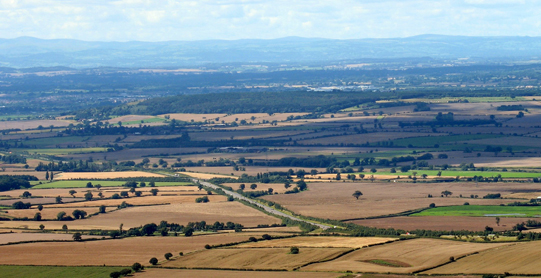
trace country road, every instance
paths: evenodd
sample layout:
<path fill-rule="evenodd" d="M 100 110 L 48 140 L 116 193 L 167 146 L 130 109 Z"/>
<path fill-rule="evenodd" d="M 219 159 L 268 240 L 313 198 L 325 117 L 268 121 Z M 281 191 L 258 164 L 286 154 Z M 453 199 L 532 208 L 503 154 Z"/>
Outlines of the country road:
<path fill-rule="evenodd" d="M 210 188 L 217 189 L 222 189 L 225 194 L 252 204 L 257 206 L 269 213 L 282 217 L 288 218 L 297 221 L 308 223 L 316 226 L 323 229 L 333 228 L 330 226 L 321 224 L 298 218 L 284 213 L 276 210 L 270 207 L 243 196 L 237 193 L 223 188 L 208 182 L 202 181 L 192 178 L 192 181 L 195 183 L 199 182 L 202 185 Z"/>

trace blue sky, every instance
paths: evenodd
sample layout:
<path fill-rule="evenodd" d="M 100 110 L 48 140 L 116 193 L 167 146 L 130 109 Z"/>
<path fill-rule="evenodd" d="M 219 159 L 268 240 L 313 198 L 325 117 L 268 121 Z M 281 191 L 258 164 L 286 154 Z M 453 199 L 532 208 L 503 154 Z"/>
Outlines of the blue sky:
<path fill-rule="evenodd" d="M 133 40 L 148 41 L 226 39 L 260 38 L 265 39 L 293 36 L 344 39 L 405 37 L 423 34 L 463 35 L 472 36 L 541 36 L 541 0 L 378 0 L 334 0 L 318 1 L 296 0 L 205 0 L 191 1 L 169 0 L 120 0 L 116 1 L 90 0 L 0 0 L 0 38 L 13 38 L 21 36 L 30 36 L 49 39 L 65 38 L 95 41 L 128 41 Z"/>

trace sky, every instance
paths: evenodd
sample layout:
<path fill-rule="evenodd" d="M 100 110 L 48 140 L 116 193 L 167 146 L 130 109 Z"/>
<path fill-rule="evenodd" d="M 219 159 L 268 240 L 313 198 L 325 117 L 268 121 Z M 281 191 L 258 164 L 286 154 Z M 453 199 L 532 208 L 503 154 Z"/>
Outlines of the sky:
<path fill-rule="evenodd" d="M 340 39 L 382 38 L 406 37 L 424 34 L 479 36 L 541 36 L 541 0 L 330 0 L 200 0 L 194 1 L 172 0 L 120 0 L 114 1 L 96 0 L 0 0 L 0 38 L 12 38 L 27 36 L 49 39 L 76 39 L 90 41 L 162 41 L 177 40 L 186 41 L 216 39 L 270 39 L 292 36 Z"/>

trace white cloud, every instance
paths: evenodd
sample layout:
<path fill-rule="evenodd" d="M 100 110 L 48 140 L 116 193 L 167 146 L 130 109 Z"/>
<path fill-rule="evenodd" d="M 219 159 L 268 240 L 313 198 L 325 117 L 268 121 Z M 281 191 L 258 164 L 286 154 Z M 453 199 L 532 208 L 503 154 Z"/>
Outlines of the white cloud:
<path fill-rule="evenodd" d="M 320 1 L 296 0 L 205 0 L 193 1 L 171 0 L 156 1 L 146 0 L 102 0 L 88 1 L 66 0 L 0 0 L 0 37 L 7 38 L 22 36 L 33 36 L 45 38 L 72 38 L 86 40 L 116 40 L 120 41 L 137 40 L 150 41 L 216 39 L 271 38 L 291 36 L 322 37 L 344 39 L 375 37 L 402 37 L 429 33 L 453 35 L 518 35 L 541 36 L 541 20 L 538 15 L 541 11 L 541 1 L 535 0 L 348 0 Z"/>

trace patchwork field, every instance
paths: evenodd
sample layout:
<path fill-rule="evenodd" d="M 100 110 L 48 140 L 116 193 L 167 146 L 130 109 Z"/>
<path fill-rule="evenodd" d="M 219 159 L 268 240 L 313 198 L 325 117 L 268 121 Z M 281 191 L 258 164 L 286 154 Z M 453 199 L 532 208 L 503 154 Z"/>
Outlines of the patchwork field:
<path fill-rule="evenodd" d="M 300 248 L 300 254 L 289 254 L 290 248 L 234 248 L 232 249 L 213 249 L 201 252 L 193 253 L 165 263 L 164 266 L 169 267 L 204 268 L 211 268 L 250 270 L 258 269 L 263 270 L 292 270 L 308 263 L 332 259 L 350 250 L 349 248 Z"/>
<path fill-rule="evenodd" d="M 0 246 L 5 244 L 22 242 L 35 241 L 73 241 L 73 234 L 47 233 L 2 233 L 0 236 Z M 81 239 L 99 239 L 103 237 L 97 236 L 83 235 Z"/>
<path fill-rule="evenodd" d="M 541 263 L 538 259 L 539 253 L 539 248 L 541 248 L 541 242 L 535 241 L 533 242 L 519 243 L 492 249 L 469 256 L 450 264 L 446 265 L 424 272 L 423 274 L 443 274 L 462 273 L 466 274 L 475 273 L 501 273 L 508 272 L 520 276 L 521 274 L 526 275 L 541 274 Z"/>
<path fill-rule="evenodd" d="M 154 257 L 164 261 L 163 255 L 168 252 L 178 255 L 179 251 L 186 253 L 204 249 L 205 244 L 215 245 L 248 240 L 250 236 L 260 237 L 263 233 L 227 233 L 221 234 L 187 237 L 180 236 L 158 237 L 137 237 L 113 240 L 104 240 L 81 242 L 45 242 L 0 246 L 0 254 L 10 254 L 10 256 L 3 256 L 2 263 L 17 265 L 63 265 L 74 266 L 78 265 L 111 266 L 131 266 L 135 261 L 147 266 L 150 258 Z M 28 254 L 32 254 L 33 260 L 28 261 Z"/>
<path fill-rule="evenodd" d="M 40 224 L 44 224 L 47 229 L 61 229 L 62 225 L 66 224 L 72 229 L 101 229 L 110 230 L 117 229 L 122 222 L 125 228 L 137 227 L 151 222 L 158 223 L 163 220 L 174 223 L 185 225 L 189 222 L 196 222 L 205 221 L 211 224 L 217 221 L 239 223 L 247 227 L 254 227 L 260 224 L 278 224 L 282 221 L 259 211 L 243 205 L 237 202 L 212 202 L 207 203 L 197 203 L 193 202 L 168 205 L 131 207 L 119 210 L 109 213 L 102 214 L 85 219 L 66 222 L 67 221 L 0 221 L 0 227 L 7 228 L 25 228 L 38 229 Z M 71 212 L 73 209 L 66 208 L 66 212 Z"/>
<path fill-rule="evenodd" d="M 468 243 L 445 240 L 427 239 L 413 239 L 377 246 L 357 250 L 332 261 L 315 264 L 310 265 L 302 268 L 302 270 L 315 271 L 344 271 L 349 270 L 357 272 L 373 272 L 410 273 L 439 265 L 448 261 L 451 256 L 456 258 L 476 252 L 505 246 L 510 244 L 500 243 L 490 244 Z"/>

